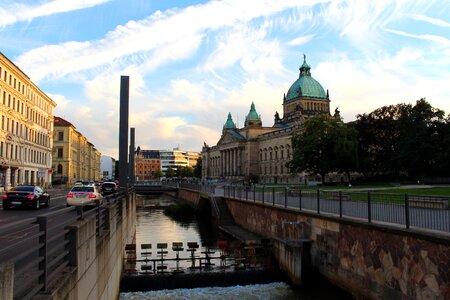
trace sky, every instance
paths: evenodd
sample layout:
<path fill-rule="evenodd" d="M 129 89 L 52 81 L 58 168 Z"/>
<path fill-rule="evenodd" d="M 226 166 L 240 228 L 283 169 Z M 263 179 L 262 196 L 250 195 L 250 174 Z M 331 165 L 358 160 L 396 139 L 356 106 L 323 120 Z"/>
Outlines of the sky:
<path fill-rule="evenodd" d="M 136 129 L 136 145 L 144 149 L 172 149 L 179 146 L 184 150 L 200 151 L 204 143 L 211 146 L 217 144 L 229 111 L 238 127 L 242 127 L 253 101 L 264 126 L 272 127 L 276 111 L 283 117 L 283 95 L 298 78 L 304 53 L 313 77 L 329 92 L 331 112 L 338 108 L 345 122 L 354 121 L 358 114 L 368 113 L 382 106 L 401 103 L 413 103 L 424 97 L 434 107 L 450 113 L 450 0 L 328 0 L 226 0 L 220 1 L 120 0 L 0 0 L 0 51 L 16 64 L 43 91 L 57 103 L 54 114 L 69 121 L 103 154 L 118 158 L 120 96 L 120 76 L 130 76 L 129 126 Z"/>

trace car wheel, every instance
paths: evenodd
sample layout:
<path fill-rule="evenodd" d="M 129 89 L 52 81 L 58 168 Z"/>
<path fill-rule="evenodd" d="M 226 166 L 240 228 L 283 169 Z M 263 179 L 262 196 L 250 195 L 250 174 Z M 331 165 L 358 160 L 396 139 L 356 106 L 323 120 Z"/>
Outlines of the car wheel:
<path fill-rule="evenodd" d="M 46 202 L 46 207 L 48 208 L 50 205 L 50 198 L 48 198 Z"/>
<path fill-rule="evenodd" d="M 9 210 L 10 208 L 11 207 L 6 204 L 3 204 L 3 210 Z"/>
<path fill-rule="evenodd" d="M 34 207 L 36 210 L 40 208 L 40 200 L 38 199 L 36 199 L 35 207 Z"/>

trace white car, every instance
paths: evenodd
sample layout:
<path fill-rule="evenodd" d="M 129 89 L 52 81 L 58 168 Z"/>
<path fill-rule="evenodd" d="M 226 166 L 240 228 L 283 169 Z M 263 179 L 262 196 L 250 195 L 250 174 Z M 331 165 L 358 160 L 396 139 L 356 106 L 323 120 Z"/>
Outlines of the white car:
<path fill-rule="evenodd" d="M 95 206 L 98 200 L 102 205 L 103 201 L 103 196 L 99 192 L 96 186 L 74 186 L 71 190 L 66 197 L 66 206 Z"/>

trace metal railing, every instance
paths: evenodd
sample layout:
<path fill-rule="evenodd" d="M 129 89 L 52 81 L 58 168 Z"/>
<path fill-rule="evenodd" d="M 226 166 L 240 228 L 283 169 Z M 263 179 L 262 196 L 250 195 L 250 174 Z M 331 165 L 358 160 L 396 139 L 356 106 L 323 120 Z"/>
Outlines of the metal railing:
<path fill-rule="evenodd" d="M 304 190 L 296 188 L 255 187 L 235 186 L 224 186 L 224 196 L 245 201 L 252 201 L 267 205 L 307 211 L 312 213 L 332 215 L 341 218 L 353 218 L 371 223 L 383 224 L 384 223 L 401 225 L 406 228 L 412 227 L 439 231 L 450 232 L 450 197 L 398 194 L 376 193 L 370 191 L 366 192 L 351 192 L 316 190 Z"/>
<path fill-rule="evenodd" d="M 77 265 L 75 235 L 69 225 L 74 225 L 76 221 L 88 218 L 96 218 L 96 236 L 99 237 L 110 229 L 110 214 L 116 215 L 119 223 L 123 215 L 122 206 L 122 200 L 128 198 L 128 193 L 132 192 L 131 188 L 104 198 L 102 204 L 98 203 L 93 209 L 86 211 L 81 207 L 70 207 L 61 209 L 35 217 L 0 226 L 0 240 L 4 241 L 0 247 L 0 262 L 11 262 L 14 266 L 14 299 L 29 299 L 41 291 L 46 291 L 55 282 L 60 279 L 60 275 L 64 268 Z"/>
<path fill-rule="evenodd" d="M 179 184 L 178 188 L 187 188 L 199 191 L 203 191 L 218 196 L 223 196 L 244 201 L 256 202 L 266 205 L 286 208 L 318 214 L 325 214 L 341 218 L 352 218 L 365 221 L 370 223 L 399 225 L 405 228 L 415 228 L 428 229 L 446 232 L 450 232 L 450 197 L 401 194 L 376 193 L 371 191 L 365 192 L 358 192 L 315 190 L 303 190 L 299 188 L 256 186 L 224 186 L 220 188 L 213 185 L 189 185 Z"/>

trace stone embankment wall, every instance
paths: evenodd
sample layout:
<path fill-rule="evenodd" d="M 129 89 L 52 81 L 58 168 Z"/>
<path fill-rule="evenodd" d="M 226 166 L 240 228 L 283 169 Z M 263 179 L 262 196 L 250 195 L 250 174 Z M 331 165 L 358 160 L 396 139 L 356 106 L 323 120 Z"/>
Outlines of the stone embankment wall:
<path fill-rule="evenodd" d="M 271 238 L 291 240 L 302 238 L 312 239 L 310 254 L 312 268 L 333 283 L 351 292 L 356 298 L 363 299 L 450 299 L 450 236 L 443 234 L 429 233 L 392 227 L 334 218 L 320 215 L 280 208 L 264 206 L 256 203 L 243 202 L 225 198 L 228 207 L 237 224 L 258 234 Z"/>
<path fill-rule="evenodd" d="M 177 198 L 188 202 L 194 207 L 198 207 L 200 200 L 200 194 L 198 191 L 183 189 L 179 189 L 178 192 Z"/>
<path fill-rule="evenodd" d="M 136 207 L 136 199 L 134 193 L 130 193 L 127 199 L 123 199 L 118 206 L 110 207 L 108 212 L 109 220 L 109 230 L 101 229 L 98 236 L 96 233 L 96 220 L 95 216 L 90 217 L 79 221 L 75 225 L 71 226 L 71 231 L 76 241 L 74 248 L 75 262 L 75 266 L 71 267 L 60 279 L 58 285 L 52 288 L 50 292 L 38 294 L 34 299 L 50 299 L 54 300 L 61 299 L 69 300 L 86 299 L 97 299 L 101 300 L 118 299 L 120 290 L 120 282 L 123 266 L 123 258 L 125 245 L 133 242 L 135 235 Z"/>

